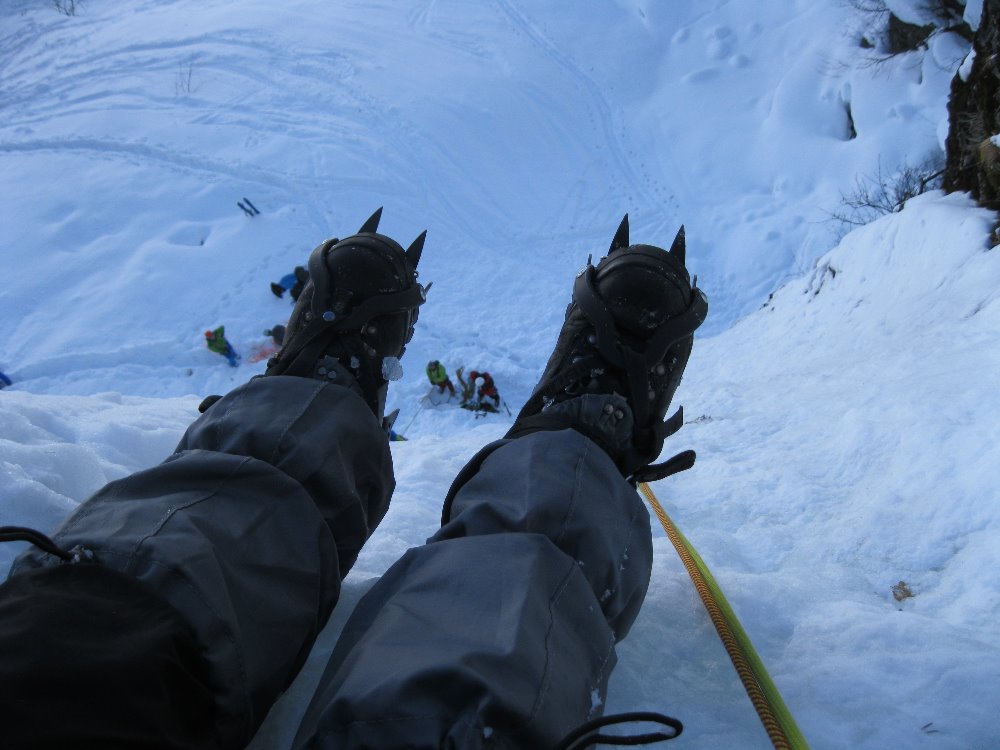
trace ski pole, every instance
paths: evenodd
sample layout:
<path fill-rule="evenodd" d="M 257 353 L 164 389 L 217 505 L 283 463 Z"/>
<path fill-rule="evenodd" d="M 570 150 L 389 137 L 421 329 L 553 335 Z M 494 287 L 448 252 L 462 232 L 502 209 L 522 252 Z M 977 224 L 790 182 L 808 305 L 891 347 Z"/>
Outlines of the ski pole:
<path fill-rule="evenodd" d="M 501 399 L 501 402 L 506 410 L 508 414 L 508 416 L 512 416 L 512 413 L 509 407 L 504 399 Z"/>

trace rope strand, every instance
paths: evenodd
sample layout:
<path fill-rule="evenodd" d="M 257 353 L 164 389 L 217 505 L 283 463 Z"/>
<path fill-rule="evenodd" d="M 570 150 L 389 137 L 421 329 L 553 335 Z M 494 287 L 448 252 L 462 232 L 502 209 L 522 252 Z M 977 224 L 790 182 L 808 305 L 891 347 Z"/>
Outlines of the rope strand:
<path fill-rule="evenodd" d="M 808 750 L 809 746 L 784 702 L 753 645 L 704 562 L 666 513 L 648 484 L 642 482 L 638 488 L 649 502 L 688 572 L 748 695 L 773 745 L 776 750 Z"/>

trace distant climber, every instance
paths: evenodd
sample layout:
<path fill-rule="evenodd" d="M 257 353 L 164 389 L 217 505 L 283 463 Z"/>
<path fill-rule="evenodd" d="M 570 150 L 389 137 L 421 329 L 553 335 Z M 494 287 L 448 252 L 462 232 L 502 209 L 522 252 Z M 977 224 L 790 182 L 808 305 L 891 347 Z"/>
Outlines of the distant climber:
<path fill-rule="evenodd" d="M 286 331 L 285 325 L 277 324 L 270 328 L 264 329 L 262 333 L 270 338 L 270 340 L 252 344 L 246 358 L 247 363 L 254 363 L 271 358 L 277 353 L 283 344 Z"/>
<path fill-rule="evenodd" d="M 433 360 L 427 363 L 426 372 L 427 376 L 432 386 L 436 386 L 439 393 L 443 394 L 446 388 L 452 396 L 456 395 L 455 387 L 451 381 L 443 364 L 437 360 Z"/>
<path fill-rule="evenodd" d="M 272 282 L 270 285 L 271 290 L 277 297 L 282 298 L 285 292 L 288 291 L 294 303 L 298 298 L 309 278 L 308 270 L 302 266 L 295 266 L 293 272 L 286 275 L 277 282 Z"/>
<path fill-rule="evenodd" d="M 240 355 L 235 350 L 225 337 L 225 331 L 224 326 L 220 326 L 213 330 L 206 330 L 204 334 L 207 346 L 210 350 L 223 356 L 228 360 L 230 366 L 237 367 L 240 359 Z"/>
<path fill-rule="evenodd" d="M 271 337 L 275 345 L 278 347 L 282 346 L 286 329 L 284 325 L 278 324 L 270 328 L 263 331 L 264 335 Z"/>
<path fill-rule="evenodd" d="M 489 372 L 470 370 L 468 381 L 463 379 L 463 368 L 459 368 L 456 373 L 462 388 L 462 406 L 475 411 L 498 412 L 501 401 L 499 394 L 492 377 Z M 491 399 L 496 403 L 490 404 L 484 399 Z"/>

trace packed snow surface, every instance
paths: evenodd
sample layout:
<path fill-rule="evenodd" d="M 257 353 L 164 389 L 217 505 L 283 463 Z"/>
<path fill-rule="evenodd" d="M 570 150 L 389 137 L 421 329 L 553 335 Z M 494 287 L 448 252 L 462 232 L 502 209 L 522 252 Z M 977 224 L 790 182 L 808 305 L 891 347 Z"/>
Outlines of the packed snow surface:
<path fill-rule="evenodd" d="M 840 0 L 789 3 L 517 2 L 368 2 L 165 0 L 76 3 L 76 15 L 61 15 L 51 4 L 16 0 L 0 5 L 0 163 L 0 297 L 8 316 L 0 363 L 15 385 L 0 392 L 0 522 L 53 531 L 65 515 L 105 483 L 169 456 L 204 395 L 225 392 L 263 370 L 264 329 L 287 319 L 291 304 L 268 290 L 325 238 L 353 233 L 374 209 L 385 206 L 381 229 L 405 245 L 427 228 L 420 280 L 434 284 L 388 401 L 408 442 L 392 443 L 398 483 L 390 511 L 346 581 L 344 596 L 306 668 L 263 726 L 254 750 L 286 747 L 336 633 L 355 602 L 402 552 L 433 534 L 450 480 L 477 448 L 503 434 L 513 419 L 427 404 L 426 361 L 490 371 L 514 413 L 532 389 L 553 344 L 577 269 L 604 254 L 623 213 L 630 216 L 633 240 L 666 246 L 685 224 L 690 265 L 712 305 L 678 396 L 688 423 L 666 450 L 697 449 L 697 466 L 652 487 L 726 592 L 812 748 L 981 750 L 1000 746 L 995 716 L 1000 699 L 1000 529 L 997 373 L 1000 369 L 1000 263 L 987 241 L 996 217 L 961 196 L 932 192 L 849 234 L 830 216 L 860 180 L 941 157 L 949 83 L 970 49 L 955 35 L 937 34 L 925 49 L 873 64 L 856 39 L 871 21 Z M 651 589 L 610 684 L 608 712 L 650 708 L 679 717 L 687 727 L 679 748 L 770 747 L 688 578 L 659 530 Z M 236 369 L 205 348 L 202 332 L 221 324 L 244 360 Z M 0 568 L 5 571 L 23 544 L 0 545 Z M 236 204 L 247 197 L 262 213 L 250 218 Z"/>

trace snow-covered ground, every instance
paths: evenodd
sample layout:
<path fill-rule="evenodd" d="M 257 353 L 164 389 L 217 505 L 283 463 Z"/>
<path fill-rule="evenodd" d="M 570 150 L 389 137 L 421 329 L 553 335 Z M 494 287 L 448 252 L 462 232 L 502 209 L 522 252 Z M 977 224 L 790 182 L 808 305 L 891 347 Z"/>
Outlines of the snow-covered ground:
<path fill-rule="evenodd" d="M 490 370 L 512 410 L 529 394 L 554 341 L 576 269 L 604 253 L 623 213 L 630 214 L 633 240 L 664 244 L 685 224 L 690 262 L 712 305 L 680 393 L 689 423 L 667 447 L 698 449 L 697 467 L 653 486 L 673 517 L 713 569 L 813 748 L 1000 748 L 995 716 L 1000 700 L 1000 525 L 996 374 L 1000 369 L 1000 264 L 986 242 L 995 217 L 960 195 L 926 194 L 896 213 L 839 239 L 831 214 L 859 177 L 918 163 L 941 151 L 949 83 L 968 46 L 950 34 L 934 37 L 927 49 L 871 66 L 856 41 L 867 21 L 843 2 L 672 4 L 635 0 L 525 3 L 516 0 L 323 3 L 312 0 L 130 0 L 78 3 L 75 17 L 58 14 L 52 4 L 13 0 L 0 6 L 0 260 L 0 302 L 8 315 L 0 366 L 16 383 L 0 393 L 0 524 L 26 524 L 48 531 L 101 484 L 167 457 L 204 395 L 224 392 L 264 369 L 245 360 L 291 309 L 267 289 L 327 236 L 348 234 L 382 204 L 382 229 L 405 244 L 428 228 L 421 278 L 435 283 L 389 399 L 410 441 L 393 444 L 398 486 L 390 512 L 348 578 L 343 599 L 311 662 L 262 728 L 254 750 L 284 747 L 336 629 L 355 601 L 401 552 L 433 533 L 446 489 L 466 458 L 510 426 L 507 414 L 476 421 L 463 409 L 422 407 L 427 359 Z M 769 748 L 769 743 L 668 541 L 657 532 L 657 560 L 649 596 L 612 679 L 608 711 L 650 708 L 678 716 L 687 726 L 679 748 Z M 245 359 L 235 370 L 204 348 L 202 332 L 221 324 Z M 235 204 L 246 196 L 263 212 L 250 219 Z M 0 545 L 0 571 L 23 545 Z M 891 588 L 903 580 L 913 596 L 897 602 Z"/>

